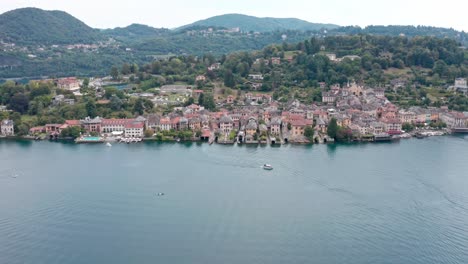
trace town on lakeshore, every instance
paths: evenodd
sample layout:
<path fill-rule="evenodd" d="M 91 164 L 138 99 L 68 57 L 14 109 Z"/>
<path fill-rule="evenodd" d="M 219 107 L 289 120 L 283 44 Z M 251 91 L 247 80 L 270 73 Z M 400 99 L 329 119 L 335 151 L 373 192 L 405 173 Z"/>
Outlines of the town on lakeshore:
<path fill-rule="evenodd" d="M 205 141 L 226 144 L 240 143 L 253 144 L 324 143 L 339 141 L 385 141 L 414 136 L 418 137 L 468 132 L 468 112 L 451 111 L 446 107 L 425 107 L 413 106 L 406 109 L 400 108 L 390 102 L 386 97 L 384 88 L 372 88 L 352 82 L 341 85 L 321 82 L 321 103 L 304 104 L 297 100 L 282 103 L 273 99 L 272 94 L 255 92 L 238 93 L 216 98 L 216 111 L 209 111 L 202 106 L 204 98 L 204 90 L 185 84 L 163 85 L 159 90 L 159 96 L 152 93 L 130 93 L 130 97 L 144 98 L 152 103 L 150 107 L 163 106 L 171 106 L 169 112 L 137 115 L 133 118 L 104 118 L 97 116 L 88 116 L 82 119 L 66 120 L 62 123 L 48 123 L 41 126 L 31 127 L 24 137 L 38 140 L 43 139 L 74 138 L 77 143 L 90 143 L 116 141 L 129 143 L 146 140 L 169 141 Z M 83 80 L 74 77 L 51 80 L 41 80 L 37 82 L 51 82 L 57 90 L 69 91 L 76 99 L 82 96 L 80 90 L 83 86 Z M 87 86 L 94 90 L 98 105 L 107 105 L 112 102 L 105 97 L 105 90 L 101 88 L 107 82 L 112 82 L 111 77 L 90 79 Z M 1 122 L 1 137 L 15 137 L 15 125 L 13 120 L 7 118 Z M 68 99 L 62 94 L 58 94 L 53 97 L 52 107 L 60 105 L 75 105 L 75 99 Z M 467 92 L 466 79 L 459 78 L 452 88 Z M 263 76 L 259 74 L 250 74 L 251 84 L 261 83 Z M 208 71 L 216 71 L 220 66 L 219 62 L 208 66 Z M 281 63 L 280 58 L 271 58 L 270 63 L 277 64 Z M 400 83 L 396 82 L 386 89 L 398 89 Z M 200 75 L 195 78 L 202 82 L 206 80 L 206 75 Z M 1 106 L 2 113 L 10 111 L 6 106 Z"/>
<path fill-rule="evenodd" d="M 90 27 L 66 12 L 49 11 L 36 8 L 20 8 L 0 14 L 0 138 L 24 138 L 36 140 L 73 140 L 78 143 L 165 141 L 204 141 L 222 144 L 275 144 L 298 143 L 309 144 L 339 142 L 375 142 L 468 132 L 468 33 L 454 29 L 425 26 L 345 26 L 309 22 L 295 19 L 263 18 L 238 14 L 226 14 L 172 29 L 133 24 L 123 28 L 99 29 Z"/>

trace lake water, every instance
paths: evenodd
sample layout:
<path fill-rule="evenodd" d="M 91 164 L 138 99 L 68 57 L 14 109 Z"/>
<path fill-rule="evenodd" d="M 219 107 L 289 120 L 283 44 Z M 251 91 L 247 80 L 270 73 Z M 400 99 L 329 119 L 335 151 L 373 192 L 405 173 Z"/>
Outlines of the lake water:
<path fill-rule="evenodd" d="M 330 145 L 265 147 L 156 143 L 99 145 L 80 145 L 64 143 L 21 141 L 0 141 L 0 263 L 16 264 L 103 263 L 393 263 L 468 263 L 468 137 L 435 137 L 422 140 L 409 140 L 388 144 Z M 267 171 L 260 167 L 265 163 L 273 164 L 275 170 Z"/>

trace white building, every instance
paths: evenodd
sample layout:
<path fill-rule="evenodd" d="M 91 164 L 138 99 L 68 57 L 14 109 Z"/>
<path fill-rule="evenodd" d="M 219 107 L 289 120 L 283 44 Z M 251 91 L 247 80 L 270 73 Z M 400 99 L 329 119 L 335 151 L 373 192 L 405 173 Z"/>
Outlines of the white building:
<path fill-rule="evenodd" d="M 455 78 L 454 88 L 455 90 L 460 92 L 467 93 L 468 91 L 467 79 L 465 78 L 457 78 L 456 80 Z"/>
<path fill-rule="evenodd" d="M 127 123 L 125 126 L 124 136 L 128 138 L 142 138 L 144 135 L 144 123 L 142 122 L 129 122 L 131 123 Z"/>
<path fill-rule="evenodd" d="M 0 125 L 0 135 L 5 136 L 13 136 L 14 134 L 14 122 L 11 120 L 3 120 Z"/>

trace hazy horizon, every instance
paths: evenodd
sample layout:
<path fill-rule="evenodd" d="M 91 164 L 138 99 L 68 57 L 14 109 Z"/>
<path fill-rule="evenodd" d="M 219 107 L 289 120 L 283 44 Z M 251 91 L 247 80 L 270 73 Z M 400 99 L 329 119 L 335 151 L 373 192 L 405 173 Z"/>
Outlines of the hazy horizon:
<path fill-rule="evenodd" d="M 455 0 L 446 0 L 442 6 L 439 1 L 410 1 L 396 0 L 391 2 L 364 0 L 350 1 L 330 0 L 325 2 L 321 1 L 314 1 L 290 0 L 287 7 L 282 3 L 273 3 L 263 0 L 253 2 L 253 1 L 240 0 L 234 3 L 225 1 L 201 0 L 194 2 L 175 0 L 169 2 L 165 1 L 134 0 L 130 3 L 123 1 L 99 1 L 83 0 L 77 3 L 49 0 L 9 0 L 0 6 L 0 13 L 26 7 L 34 7 L 46 10 L 59 10 L 67 12 L 92 27 L 104 29 L 108 28 L 123 27 L 135 23 L 148 25 L 154 27 L 175 28 L 214 16 L 226 14 L 241 14 L 259 17 L 296 18 L 315 23 L 328 23 L 343 26 L 357 25 L 363 27 L 370 25 L 417 25 L 451 28 L 462 31 L 468 31 L 468 22 L 465 12 L 467 5 Z"/>

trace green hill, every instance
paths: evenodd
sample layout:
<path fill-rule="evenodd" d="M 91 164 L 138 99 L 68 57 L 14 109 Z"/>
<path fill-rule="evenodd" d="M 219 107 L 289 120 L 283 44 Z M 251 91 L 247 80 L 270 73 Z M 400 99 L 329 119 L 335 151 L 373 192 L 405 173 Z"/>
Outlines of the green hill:
<path fill-rule="evenodd" d="M 132 24 L 128 26 L 123 28 L 119 27 L 112 29 L 108 29 L 101 31 L 104 35 L 125 41 L 128 40 L 149 38 L 162 36 L 166 35 L 171 32 L 169 29 L 161 28 L 154 28 L 146 25 L 138 24 Z"/>
<path fill-rule="evenodd" d="M 84 43 L 90 43 L 102 38 L 98 31 L 88 26 L 79 20 L 65 12 L 61 11 L 47 11 L 35 8 L 23 8 L 6 12 L 0 15 L 0 39 L 7 42 L 11 42 L 19 44 L 61 44 Z"/>
<path fill-rule="evenodd" d="M 295 18 L 272 18 L 268 17 L 262 18 L 238 14 L 226 14 L 224 15 L 216 16 L 203 20 L 197 21 L 191 24 L 178 28 L 181 29 L 189 28 L 195 26 L 209 26 L 229 28 L 234 28 L 239 27 L 243 31 L 247 31 L 264 32 L 280 30 L 318 30 L 323 28 L 328 29 L 337 28 L 339 25 L 329 24 L 312 23 Z"/>

